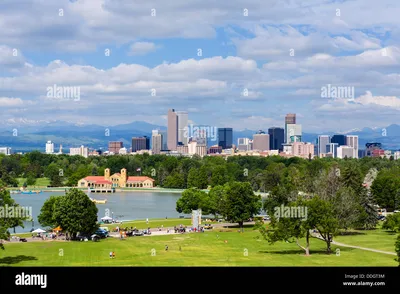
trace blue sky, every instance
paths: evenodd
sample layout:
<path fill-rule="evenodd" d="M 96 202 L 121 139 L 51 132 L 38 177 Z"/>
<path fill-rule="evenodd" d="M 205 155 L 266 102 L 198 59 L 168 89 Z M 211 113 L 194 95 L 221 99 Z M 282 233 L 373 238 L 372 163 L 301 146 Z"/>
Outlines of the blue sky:
<path fill-rule="evenodd" d="M 188 111 L 190 123 L 238 129 L 266 129 L 273 126 L 283 126 L 285 113 L 296 113 L 304 132 L 345 131 L 366 127 L 384 127 L 395 123 L 400 124 L 400 3 L 396 0 L 310 1 L 242 0 L 219 1 L 205 0 L 151 0 L 147 1 L 107 0 L 48 1 L 32 0 L 5 0 L 0 3 L 0 118 L 7 124 L 18 122 L 34 124 L 40 121 L 60 120 L 82 124 L 111 125 L 141 121 L 165 126 L 168 107 Z M 64 88 L 72 87 L 79 88 L 80 99 L 74 99 L 66 94 L 61 97 L 48 97 L 47 88 L 54 85 Z M 355 98 L 344 92 L 339 97 L 321 98 L 321 89 L 329 84 L 337 89 L 347 87 L 354 88 Z M 200 48 L 203 55 L 197 56 Z"/>

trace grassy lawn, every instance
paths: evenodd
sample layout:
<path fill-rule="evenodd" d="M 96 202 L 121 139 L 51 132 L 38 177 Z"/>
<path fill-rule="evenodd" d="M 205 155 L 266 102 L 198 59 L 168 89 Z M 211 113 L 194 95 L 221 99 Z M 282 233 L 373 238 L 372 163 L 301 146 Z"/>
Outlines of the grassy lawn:
<path fill-rule="evenodd" d="M 395 256 L 349 248 L 340 248 L 340 255 L 332 254 L 328 256 L 325 252 L 325 243 L 316 239 L 311 239 L 311 256 L 306 257 L 296 244 L 281 242 L 271 245 L 260 238 L 260 234 L 250 228 L 246 228 L 244 233 L 238 233 L 236 229 L 229 229 L 215 228 L 214 230 L 203 233 L 190 233 L 175 235 L 133 237 L 123 240 L 110 237 L 99 242 L 74 242 L 52 241 L 17 243 L 5 244 L 5 250 L 0 251 L 0 266 L 132 266 L 395 266 L 399 265 L 394 260 Z M 109 259 L 109 251 L 113 251 L 117 254 L 115 259 Z M 165 245 L 169 245 L 169 250 L 165 252 Z M 341 241 L 348 243 L 345 236 Z M 336 251 L 337 246 L 333 246 L 331 250 Z"/>
<path fill-rule="evenodd" d="M 369 248 L 391 252 L 395 253 L 394 245 L 397 237 L 396 233 L 391 232 L 380 229 L 376 229 L 374 230 L 370 230 L 362 231 L 364 230 L 356 231 L 351 231 L 349 235 L 339 235 L 334 238 L 334 242 L 335 241 L 349 245 L 351 245 Z"/>
<path fill-rule="evenodd" d="M 36 181 L 35 185 L 31 186 L 26 187 L 28 188 L 39 187 L 48 187 L 46 186 L 50 185 L 50 179 L 46 178 L 37 178 Z M 19 184 L 17 185 L 21 188 L 26 181 L 26 178 L 17 178 Z"/>

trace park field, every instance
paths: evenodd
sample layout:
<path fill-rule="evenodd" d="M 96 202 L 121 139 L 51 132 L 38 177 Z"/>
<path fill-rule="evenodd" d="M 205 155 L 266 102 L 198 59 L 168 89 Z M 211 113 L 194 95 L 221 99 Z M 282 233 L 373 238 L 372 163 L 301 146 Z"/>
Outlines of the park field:
<path fill-rule="evenodd" d="M 35 184 L 36 185 L 29 186 L 29 184 L 27 188 L 48 187 L 46 186 L 50 185 L 50 179 L 46 178 L 37 178 Z M 25 178 L 17 178 L 19 188 L 20 187 L 22 187 L 24 183 L 25 183 L 27 179 Z"/>
<path fill-rule="evenodd" d="M 44 241 L 21 243 L 9 243 L 5 245 L 5 250 L 0 250 L 0 266 L 362 266 L 398 266 L 398 262 L 394 261 L 396 256 L 357 249 L 332 245 L 333 254 L 327 256 L 325 243 L 317 239 L 311 238 L 311 256 L 306 257 L 296 244 L 281 242 L 271 245 L 266 241 L 261 239 L 259 232 L 247 227 L 243 233 L 239 233 L 237 228 L 218 228 L 202 233 L 192 233 L 151 236 L 131 237 L 122 240 L 112 237 L 96 242 L 90 241 L 86 242 Z M 373 235 L 368 232 L 364 235 L 357 235 L 361 239 L 367 237 L 362 247 L 370 247 Z M 353 240 L 358 245 L 360 241 L 347 238 L 352 236 L 342 236 L 339 241 L 347 244 Z M 115 251 L 116 259 L 109 259 L 109 251 Z M 391 248 L 387 247 L 387 251 L 394 252 L 394 241 Z M 168 251 L 164 250 L 166 245 L 169 247 Z M 387 237 L 382 233 L 381 239 Z"/>

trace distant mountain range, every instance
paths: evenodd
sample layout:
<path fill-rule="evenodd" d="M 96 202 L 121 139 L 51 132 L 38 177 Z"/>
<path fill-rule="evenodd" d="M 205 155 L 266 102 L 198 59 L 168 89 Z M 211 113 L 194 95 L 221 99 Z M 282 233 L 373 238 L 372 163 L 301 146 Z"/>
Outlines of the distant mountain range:
<path fill-rule="evenodd" d="M 131 147 L 131 137 L 142 136 L 151 136 L 151 131 L 155 129 L 166 130 L 166 126 L 159 126 L 140 121 L 108 127 L 104 126 L 89 124 L 77 124 L 72 122 L 60 121 L 56 120 L 52 121 L 31 121 L 30 120 L 8 120 L 0 126 L 0 147 L 11 147 L 14 152 L 23 152 L 33 150 L 37 150 L 44 151 L 46 141 L 50 140 L 54 142 L 56 151 L 58 151 L 59 145 L 62 144 L 64 153 L 68 153 L 70 147 L 78 147 L 82 145 L 92 148 L 107 150 L 109 141 L 122 141 L 126 147 Z M 359 144 L 361 150 L 367 142 L 379 142 L 383 144 L 384 149 L 396 150 L 400 150 L 400 125 L 393 124 L 383 129 L 381 128 L 371 128 L 355 129 L 341 134 L 350 134 L 359 136 Z M 251 138 L 257 131 L 245 129 L 241 131 L 234 131 L 233 136 L 234 144 L 238 143 L 236 139 L 245 137 Z M 315 143 L 319 134 L 307 133 L 303 133 L 303 141 Z M 213 145 L 218 142 L 209 140 L 208 144 Z M 323 135 L 332 135 L 336 133 L 328 132 Z"/>

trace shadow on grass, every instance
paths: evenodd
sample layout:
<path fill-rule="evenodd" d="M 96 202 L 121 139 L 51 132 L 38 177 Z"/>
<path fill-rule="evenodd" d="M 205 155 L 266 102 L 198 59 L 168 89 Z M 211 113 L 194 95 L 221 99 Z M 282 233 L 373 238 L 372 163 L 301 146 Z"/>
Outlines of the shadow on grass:
<path fill-rule="evenodd" d="M 238 225 L 233 225 L 231 226 L 224 226 L 223 228 L 239 229 L 240 229 L 242 228 Z M 245 229 L 252 228 L 255 226 L 253 225 L 243 225 L 244 230 Z"/>
<path fill-rule="evenodd" d="M 37 260 L 37 258 L 33 256 L 18 255 L 18 256 L 9 257 L 5 257 L 0 259 L 0 265 L 3 264 L 14 264 L 19 263 L 25 261 L 32 261 Z"/>
<path fill-rule="evenodd" d="M 305 251 L 304 251 L 300 249 L 294 249 L 292 250 L 276 250 L 266 251 L 268 250 L 259 251 L 259 253 L 269 254 L 284 255 L 304 255 L 305 257 Z M 333 246 L 331 248 L 331 252 L 332 253 L 328 254 L 326 249 L 312 250 L 311 248 L 310 253 L 310 255 L 329 255 L 333 256 L 336 255 L 336 249 L 339 248 L 340 252 L 351 251 L 355 249 L 353 248 L 345 248 Z"/>
<path fill-rule="evenodd" d="M 345 232 L 340 232 L 339 235 L 342 236 L 346 236 L 361 235 L 366 235 L 366 233 L 357 231 L 343 231 Z"/>

